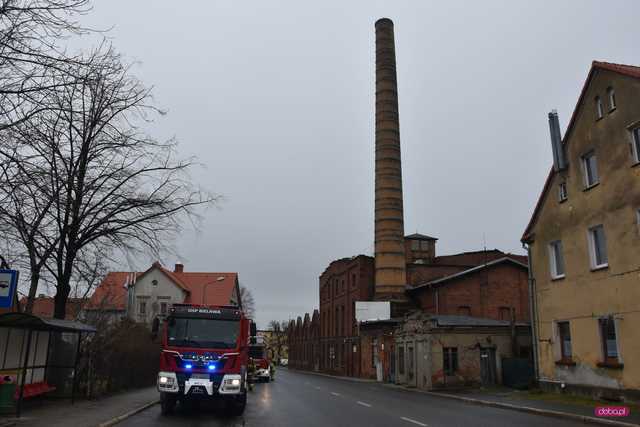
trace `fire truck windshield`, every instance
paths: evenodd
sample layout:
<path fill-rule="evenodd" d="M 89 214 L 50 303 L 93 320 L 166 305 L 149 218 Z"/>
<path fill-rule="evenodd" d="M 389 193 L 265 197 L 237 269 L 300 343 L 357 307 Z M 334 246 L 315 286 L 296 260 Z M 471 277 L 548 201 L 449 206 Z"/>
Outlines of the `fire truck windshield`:
<path fill-rule="evenodd" d="M 223 348 L 228 349 L 236 347 L 239 331 L 239 321 L 233 320 L 207 319 L 201 318 L 170 318 L 167 337 L 169 346 L 188 347 L 213 348 Z"/>

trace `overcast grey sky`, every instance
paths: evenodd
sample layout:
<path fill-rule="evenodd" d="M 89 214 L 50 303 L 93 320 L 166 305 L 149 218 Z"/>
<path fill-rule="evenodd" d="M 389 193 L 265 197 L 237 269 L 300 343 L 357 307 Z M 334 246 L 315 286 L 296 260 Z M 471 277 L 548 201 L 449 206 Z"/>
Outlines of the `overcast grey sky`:
<path fill-rule="evenodd" d="M 178 244 L 187 271 L 238 271 L 241 281 L 255 293 L 259 326 L 264 327 L 270 319 L 290 319 L 318 306 L 318 277 L 332 259 L 372 252 L 374 193 L 374 21 L 385 16 L 395 21 L 399 92 L 406 234 L 417 231 L 438 237 L 437 252 L 443 254 L 482 249 L 484 235 L 488 247 L 523 254 L 519 241 L 552 162 L 547 123 L 547 111 L 557 107 L 564 130 L 593 59 L 640 65 L 639 1 L 382 1 L 148 1 L 101 0 L 84 22 L 99 28 L 114 27 L 109 34 L 116 48 L 130 59 L 140 61 L 134 72 L 148 85 L 153 85 L 156 102 L 170 112 L 151 128 L 156 137 L 178 137 L 184 156 L 196 155 L 206 168 L 194 172 L 194 179 L 227 199 L 218 209 L 208 210 L 200 234 L 187 233 Z"/>

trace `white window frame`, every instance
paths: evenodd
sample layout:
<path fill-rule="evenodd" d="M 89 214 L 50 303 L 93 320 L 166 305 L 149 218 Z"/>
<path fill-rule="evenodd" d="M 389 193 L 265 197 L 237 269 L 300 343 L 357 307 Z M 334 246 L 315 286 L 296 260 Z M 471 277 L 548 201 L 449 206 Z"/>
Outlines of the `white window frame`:
<path fill-rule="evenodd" d="M 556 240 L 550 242 L 548 246 L 549 250 L 550 272 L 551 276 L 553 280 L 565 278 L 566 266 L 564 260 L 563 249 L 561 240 Z M 562 261 L 563 272 L 559 274 L 558 269 L 556 251 L 559 250 Z"/>
<path fill-rule="evenodd" d="M 562 320 L 555 321 L 556 327 L 557 340 L 559 344 L 558 352 L 559 351 L 560 360 L 571 359 L 573 358 L 574 351 L 573 350 L 573 340 L 571 332 L 571 322 L 567 320 L 566 321 Z M 564 343 L 562 339 L 563 337 L 561 333 L 560 328 L 561 324 L 567 324 L 568 329 L 569 341 L 568 339 L 569 345 L 569 351 L 571 354 L 567 356 L 564 355 Z"/>
<path fill-rule="evenodd" d="M 603 361 L 606 361 L 608 357 L 604 350 L 603 341 L 607 339 L 602 335 L 602 329 L 599 321 L 608 318 L 612 318 L 616 337 L 616 341 L 617 363 L 623 364 L 624 362 L 622 358 L 621 345 L 620 335 L 619 330 L 619 324 L 618 320 L 614 314 L 608 315 L 602 316 L 598 318 L 598 325 L 597 323 L 599 334 L 599 345 L 601 349 L 600 351 Z"/>
<path fill-rule="evenodd" d="M 593 226 L 588 229 L 588 241 L 590 261 L 591 269 L 596 270 L 609 267 L 608 259 L 608 255 L 606 233 L 605 233 L 603 224 L 599 224 L 594 226 Z M 606 262 L 599 264 L 597 262 L 596 248 L 595 241 L 595 232 L 598 228 L 602 228 L 603 232 L 604 242 L 603 248 L 604 247 Z"/>
<path fill-rule="evenodd" d="M 596 114 L 597 120 L 598 120 L 604 117 L 604 112 L 602 102 L 602 100 L 600 96 L 596 96 L 595 101 L 596 110 Z"/>
<path fill-rule="evenodd" d="M 632 153 L 634 164 L 640 163 L 640 125 L 630 128 L 632 149 Z"/>
<path fill-rule="evenodd" d="M 612 86 L 607 89 L 607 95 L 609 103 L 609 113 L 617 108 L 615 97 L 615 91 Z"/>
<path fill-rule="evenodd" d="M 559 184 L 558 189 L 558 198 L 559 202 L 563 202 L 567 200 L 568 198 L 567 184 L 565 180 Z"/>
<path fill-rule="evenodd" d="M 597 164 L 597 157 L 595 151 L 592 150 L 582 155 L 581 157 L 583 173 L 583 177 L 585 189 L 588 189 L 597 185 L 600 181 Z M 592 183 L 589 180 L 589 158 L 593 157 L 594 159 L 593 165 L 595 169 L 591 170 L 594 179 Z"/>

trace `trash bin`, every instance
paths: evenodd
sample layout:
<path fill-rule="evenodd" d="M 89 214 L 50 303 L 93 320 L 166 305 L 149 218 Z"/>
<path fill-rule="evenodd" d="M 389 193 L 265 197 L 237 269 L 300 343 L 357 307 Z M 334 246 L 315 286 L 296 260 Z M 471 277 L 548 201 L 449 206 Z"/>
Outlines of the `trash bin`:
<path fill-rule="evenodd" d="M 0 378 L 0 414 L 9 414 L 15 412 L 16 408 L 14 395 L 15 395 L 16 386 L 15 382 L 11 376 L 4 376 Z"/>

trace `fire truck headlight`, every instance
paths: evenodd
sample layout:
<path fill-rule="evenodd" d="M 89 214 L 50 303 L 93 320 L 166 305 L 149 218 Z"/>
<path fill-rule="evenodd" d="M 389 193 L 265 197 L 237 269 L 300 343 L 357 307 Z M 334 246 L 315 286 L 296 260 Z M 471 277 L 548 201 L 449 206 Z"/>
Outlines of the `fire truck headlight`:
<path fill-rule="evenodd" d="M 170 392 L 174 393 L 179 391 L 179 387 L 178 383 L 177 378 L 174 372 L 159 372 L 158 376 L 157 385 L 159 391 Z"/>
<path fill-rule="evenodd" d="M 237 374 L 226 374 L 223 378 L 221 386 L 219 390 L 220 394 L 236 394 L 240 393 L 241 389 L 241 376 Z"/>

